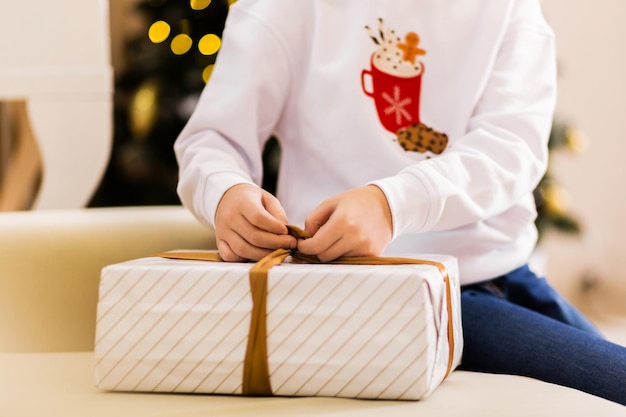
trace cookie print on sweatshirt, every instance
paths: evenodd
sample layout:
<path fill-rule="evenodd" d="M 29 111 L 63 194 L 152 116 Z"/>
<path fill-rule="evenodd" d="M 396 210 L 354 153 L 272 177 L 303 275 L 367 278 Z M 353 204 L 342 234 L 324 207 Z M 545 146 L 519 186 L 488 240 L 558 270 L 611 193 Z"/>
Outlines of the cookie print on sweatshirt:
<path fill-rule="evenodd" d="M 363 92 L 373 99 L 379 119 L 384 128 L 395 135 L 395 140 L 407 151 L 440 154 L 447 148 L 448 136 L 422 123 L 420 116 L 421 85 L 425 68 L 420 58 L 428 52 L 420 47 L 420 36 L 412 31 L 400 37 L 393 29 L 384 29 L 384 21 L 380 18 L 376 32 L 368 26 L 365 27 L 370 38 L 377 47 L 370 57 L 370 68 L 362 71 L 361 78 Z"/>

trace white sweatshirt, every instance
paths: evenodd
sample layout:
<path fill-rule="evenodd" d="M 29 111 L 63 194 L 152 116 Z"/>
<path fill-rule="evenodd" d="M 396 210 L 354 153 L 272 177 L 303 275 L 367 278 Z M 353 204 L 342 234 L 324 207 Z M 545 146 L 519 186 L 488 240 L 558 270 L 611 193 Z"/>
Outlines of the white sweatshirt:
<path fill-rule="evenodd" d="M 217 204 L 225 191 L 237 183 L 262 183 L 262 145 L 274 133 L 281 141 L 282 155 L 277 194 L 292 224 L 303 226 L 305 217 L 323 200 L 344 190 L 372 183 L 383 189 L 391 209 L 394 239 L 385 253 L 421 255 L 432 253 L 452 254 L 458 258 L 462 285 L 496 277 L 526 263 L 536 243 L 535 208 L 532 192 L 547 167 L 547 143 L 555 100 L 556 73 L 553 33 L 543 19 L 538 0 L 240 0 L 231 7 L 217 64 L 193 114 L 174 145 L 180 167 L 179 194 L 184 205 L 203 223 L 213 226 Z"/>

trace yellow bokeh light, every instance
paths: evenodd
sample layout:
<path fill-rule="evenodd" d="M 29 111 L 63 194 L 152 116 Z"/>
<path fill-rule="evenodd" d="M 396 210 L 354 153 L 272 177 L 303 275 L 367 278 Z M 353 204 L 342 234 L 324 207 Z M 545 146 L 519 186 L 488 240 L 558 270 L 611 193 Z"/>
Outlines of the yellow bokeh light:
<path fill-rule="evenodd" d="M 209 80 L 213 71 L 214 65 L 210 64 L 212 65 L 208 65 L 203 71 L 202 76 L 205 83 Z"/>
<path fill-rule="evenodd" d="M 154 43 L 160 43 L 164 41 L 169 37 L 171 30 L 170 26 L 167 22 L 163 21 L 156 21 L 150 26 L 148 34 L 150 40 Z"/>
<path fill-rule="evenodd" d="M 202 10 L 206 8 L 210 5 L 211 1 L 212 0 L 190 0 L 190 5 L 193 10 Z"/>
<path fill-rule="evenodd" d="M 146 138 L 148 134 L 154 125 L 157 117 L 159 87 L 157 83 L 154 79 L 149 79 L 141 85 L 135 94 L 131 102 L 130 111 L 130 124 L 134 137 L 141 140 Z"/>
<path fill-rule="evenodd" d="M 207 34 L 201 38 L 198 44 L 198 48 L 200 52 L 204 55 L 210 55 L 214 54 L 218 51 L 221 46 L 221 39 L 217 35 L 213 34 Z"/>
<path fill-rule="evenodd" d="M 577 128 L 568 128 L 565 134 L 565 138 L 567 147 L 575 153 L 579 154 L 584 152 L 588 147 L 589 142 L 585 132 Z"/>
<path fill-rule="evenodd" d="M 552 183 L 545 186 L 541 191 L 544 201 L 546 212 L 556 215 L 565 215 L 569 211 L 571 198 L 568 192 L 564 188 Z"/>
<path fill-rule="evenodd" d="M 178 55 L 182 55 L 188 52 L 192 48 L 193 41 L 189 35 L 184 34 L 180 34 L 172 39 L 171 45 L 171 49 L 174 54 Z"/>

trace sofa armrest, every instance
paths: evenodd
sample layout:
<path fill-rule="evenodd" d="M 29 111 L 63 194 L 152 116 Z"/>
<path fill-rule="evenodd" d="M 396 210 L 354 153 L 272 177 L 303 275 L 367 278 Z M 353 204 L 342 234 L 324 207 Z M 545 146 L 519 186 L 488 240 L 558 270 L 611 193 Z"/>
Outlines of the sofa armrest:
<path fill-rule="evenodd" d="M 0 352 L 27 352 L 82 351 L 93 349 L 98 288 L 101 268 L 106 265 L 174 249 L 215 249 L 213 231 L 200 224 L 190 213 L 180 206 L 127 207 L 15 212 L 0 213 Z"/>

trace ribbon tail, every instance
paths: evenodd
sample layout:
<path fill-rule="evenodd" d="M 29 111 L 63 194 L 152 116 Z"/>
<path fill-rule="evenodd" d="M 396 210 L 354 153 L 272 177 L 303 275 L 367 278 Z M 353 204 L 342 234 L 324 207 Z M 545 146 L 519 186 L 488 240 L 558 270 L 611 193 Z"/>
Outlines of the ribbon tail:
<path fill-rule="evenodd" d="M 217 252 L 209 251 L 193 251 L 189 252 L 181 251 L 170 251 L 172 252 L 157 253 L 151 256 L 166 258 L 167 259 L 190 260 L 203 261 L 220 262 L 224 262 L 220 256 Z"/>
<path fill-rule="evenodd" d="M 250 396 L 269 396 L 273 395 L 270 379 L 267 346 L 267 303 L 268 273 L 270 268 L 283 262 L 290 254 L 290 250 L 278 249 L 255 264 L 249 274 L 253 305 L 251 314 L 249 335 L 244 364 L 242 388 L 242 394 Z"/>

